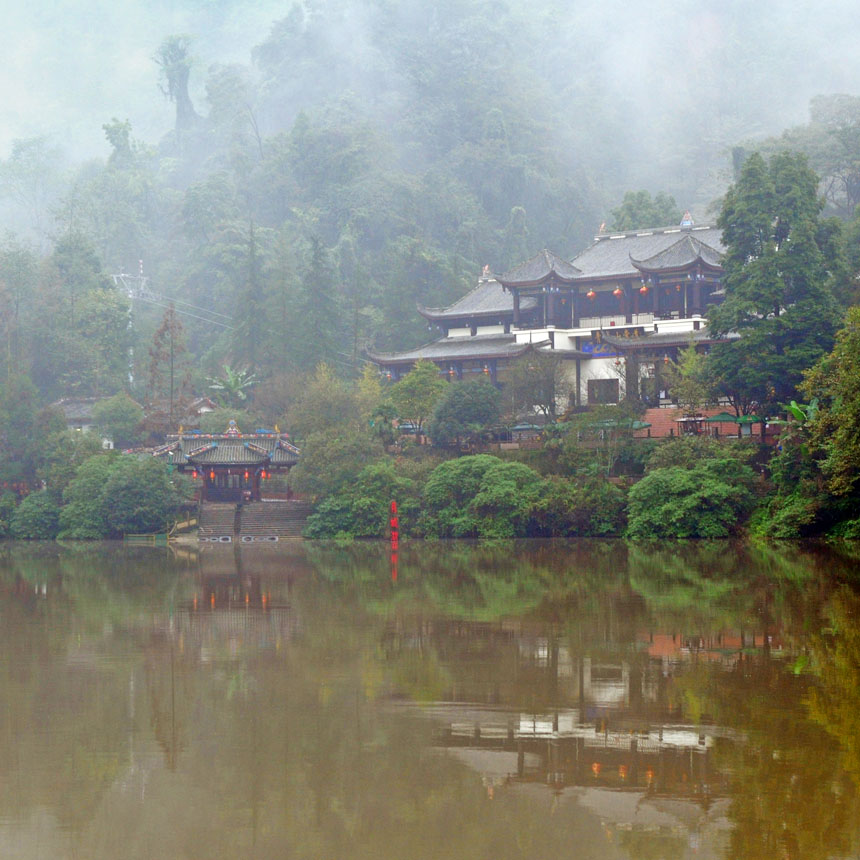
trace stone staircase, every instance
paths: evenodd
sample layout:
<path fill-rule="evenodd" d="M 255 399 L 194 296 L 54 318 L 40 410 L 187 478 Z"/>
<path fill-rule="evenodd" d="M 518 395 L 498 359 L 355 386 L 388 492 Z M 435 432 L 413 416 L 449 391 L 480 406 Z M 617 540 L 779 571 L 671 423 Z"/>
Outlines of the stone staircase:
<path fill-rule="evenodd" d="M 207 502 L 200 506 L 198 533 L 198 539 L 213 542 L 231 542 L 235 536 L 236 505 L 229 503 L 217 503 Z"/>
<path fill-rule="evenodd" d="M 273 500 L 243 504 L 241 512 L 240 539 L 245 542 L 287 539 L 300 539 L 307 517 L 312 511 L 312 506 L 308 502 L 296 500 Z"/>
<path fill-rule="evenodd" d="M 285 539 L 301 539 L 301 534 L 312 508 L 310 503 L 298 500 L 274 500 L 261 502 L 247 503 L 241 505 L 209 502 L 201 504 L 198 537 L 201 542 L 273 542 Z"/>

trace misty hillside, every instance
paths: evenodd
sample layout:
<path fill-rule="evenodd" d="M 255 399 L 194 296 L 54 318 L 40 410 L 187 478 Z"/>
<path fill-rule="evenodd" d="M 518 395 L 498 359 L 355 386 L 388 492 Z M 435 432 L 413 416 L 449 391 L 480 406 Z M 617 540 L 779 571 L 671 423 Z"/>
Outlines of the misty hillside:
<path fill-rule="evenodd" d="M 200 385 L 226 363 L 254 366 L 263 376 L 308 369 L 324 359 L 353 374 L 367 341 L 393 349 L 431 338 L 414 305 L 443 306 L 467 290 L 484 264 L 499 272 L 545 246 L 572 257 L 632 188 L 667 193 L 701 220 L 730 179 L 739 150 L 791 126 L 804 128 L 812 95 L 856 90 L 858 58 L 847 49 L 855 25 L 847 2 L 815 10 L 805 5 L 623 3 L 487 2 L 480 0 L 318 0 L 291 6 L 217 2 L 102 10 L 90 5 L 76 14 L 85 52 L 52 41 L 66 24 L 60 17 L 39 21 L 38 38 L 20 39 L 7 75 L 9 128 L 20 128 L 0 163 L 2 219 L 14 232 L 3 245 L 6 334 L 43 395 L 110 393 L 125 385 L 124 344 L 132 337 L 136 387 L 145 385 L 149 347 L 168 300 L 175 298 Z M 139 273 L 140 260 L 156 299 L 135 302 L 133 331 L 125 330 L 125 296 L 113 289 L 112 273 Z M 11 74 L 30 67 L 38 106 L 30 105 Z M 106 318 L 96 325 L 80 303 L 90 302 Z M 31 27 L 20 12 L 11 27 Z M 819 123 L 819 138 L 833 129 Z"/>

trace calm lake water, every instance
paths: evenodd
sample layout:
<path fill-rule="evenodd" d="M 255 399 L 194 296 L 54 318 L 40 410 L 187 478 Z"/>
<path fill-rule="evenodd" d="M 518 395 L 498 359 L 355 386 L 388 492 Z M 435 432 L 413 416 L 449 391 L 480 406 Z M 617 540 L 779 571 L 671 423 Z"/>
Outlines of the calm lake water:
<path fill-rule="evenodd" d="M 860 844 L 860 556 L 819 549 L 698 545 L 663 550 L 614 542 L 545 542 L 480 547 L 464 544 L 405 544 L 395 560 L 385 545 L 339 547 L 308 544 L 177 549 L 0 545 L 0 857 L 96 860 L 196 858 L 481 858 L 648 858 L 857 858 Z"/>

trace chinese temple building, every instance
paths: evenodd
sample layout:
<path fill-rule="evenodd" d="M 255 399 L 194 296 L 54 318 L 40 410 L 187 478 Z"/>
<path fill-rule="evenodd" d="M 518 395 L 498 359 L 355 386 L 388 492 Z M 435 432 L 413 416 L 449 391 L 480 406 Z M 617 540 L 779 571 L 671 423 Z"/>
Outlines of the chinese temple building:
<path fill-rule="evenodd" d="M 288 442 L 285 434 L 275 431 L 259 430 L 253 433 L 241 433 L 235 421 L 231 420 L 226 431 L 221 434 L 203 434 L 198 431 L 182 432 L 177 435 L 168 436 L 166 444 L 156 449 L 153 454 L 181 472 L 201 481 L 201 502 L 219 502 L 262 501 L 264 482 L 274 474 L 286 472 L 299 461 L 300 450 Z"/>
<path fill-rule="evenodd" d="M 569 262 L 546 249 L 505 273 L 493 276 L 486 267 L 476 288 L 447 308 L 418 310 L 443 336 L 417 349 L 396 353 L 369 352 L 369 356 L 392 380 L 402 377 L 419 358 L 433 360 L 448 379 L 472 378 L 483 373 L 496 382 L 504 382 L 504 368 L 529 350 L 550 351 L 564 360 L 571 393 L 569 407 L 619 402 L 631 384 L 639 386 L 642 399 L 655 407 L 666 394 L 660 380 L 660 370 L 692 341 L 704 350 L 711 341 L 705 320 L 708 307 L 721 301 L 722 254 L 721 229 L 710 225 L 696 226 L 687 213 L 679 226 L 596 235 L 591 245 Z"/>

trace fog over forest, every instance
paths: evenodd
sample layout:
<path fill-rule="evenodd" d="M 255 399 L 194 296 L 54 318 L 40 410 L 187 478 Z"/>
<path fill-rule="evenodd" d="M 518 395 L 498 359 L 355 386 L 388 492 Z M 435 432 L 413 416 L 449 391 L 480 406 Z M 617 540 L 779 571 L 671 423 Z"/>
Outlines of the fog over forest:
<path fill-rule="evenodd" d="M 473 50 L 489 50 L 483 61 L 490 67 L 529 62 L 552 90 L 560 110 L 569 103 L 579 114 L 574 121 L 623 135 L 636 149 L 629 152 L 633 185 L 649 185 L 667 162 L 665 150 L 694 145 L 693 137 L 724 144 L 749 136 L 775 133 L 806 118 L 809 99 L 819 93 L 856 91 L 860 73 L 856 5 L 844 0 L 820 4 L 808 2 L 723 3 L 627 2 L 512 2 L 480 4 L 511 10 L 512 16 L 529 20 L 531 46 L 517 45 L 515 33 L 494 43 L 474 32 Z M 73 160 L 106 153 L 100 125 L 113 116 L 129 119 L 139 139 L 156 142 L 170 124 L 170 107 L 157 86 L 153 57 L 161 40 L 170 33 L 189 34 L 193 40 L 192 99 L 203 106 L 206 70 L 213 64 L 242 63 L 253 69 L 252 47 L 266 39 L 274 22 L 288 13 L 289 3 L 191 0 L 114 3 L 84 0 L 71 4 L 14 4 L 4 12 L 5 61 L 0 71 L 0 157 L 8 156 L 13 139 L 45 134 Z M 305 3 L 305 8 L 332 11 L 322 36 L 330 43 L 319 50 L 342 52 L 352 87 L 361 90 L 363 76 L 372 74 L 367 54 L 374 49 L 375 15 L 398 4 L 356 1 L 347 3 Z M 281 127 L 291 119 L 290 111 L 266 118 L 269 129 Z M 691 140 L 665 140 L 667 130 L 689 133 Z M 431 20 L 420 15 L 411 25 L 419 29 Z M 444 15 L 445 3 L 427 5 Z M 590 110 L 580 113 L 585 98 Z"/>
<path fill-rule="evenodd" d="M 86 0 L 78 3 L 17 5 L 5 18 L 7 53 L 0 75 L 0 218 L 8 262 L 7 294 L 37 296 L 23 310 L 14 301 L 6 324 L 26 369 L 45 399 L 69 392 L 111 393 L 124 385 L 124 307 L 113 308 L 112 359 L 77 356 L 83 331 L 67 331 L 77 300 L 113 273 L 143 270 L 160 297 L 188 302 L 181 316 L 198 389 L 226 363 L 257 367 L 264 377 L 286 367 L 305 370 L 326 359 L 354 375 L 365 343 L 396 350 L 429 338 L 415 305 L 442 307 L 467 291 L 485 263 L 498 272 L 547 247 L 569 257 L 580 251 L 630 190 L 670 195 L 699 221 L 712 218 L 744 152 L 789 128 L 830 186 L 828 213 L 850 218 L 855 203 L 851 138 L 860 120 L 858 26 L 853 3 L 619 2 L 558 3 L 553 0 L 309 0 L 299 3 L 210 0 L 114 4 Z M 164 308 L 135 304 L 135 362 L 144 359 Z M 813 122 L 810 126 L 810 100 L 823 96 Z M 80 259 L 95 280 L 81 276 Z M 216 309 L 219 322 L 199 309 Z"/>

